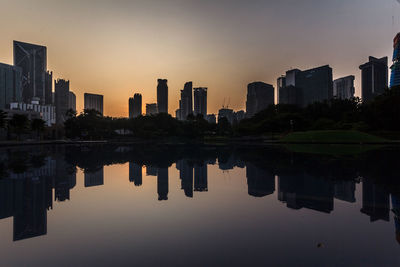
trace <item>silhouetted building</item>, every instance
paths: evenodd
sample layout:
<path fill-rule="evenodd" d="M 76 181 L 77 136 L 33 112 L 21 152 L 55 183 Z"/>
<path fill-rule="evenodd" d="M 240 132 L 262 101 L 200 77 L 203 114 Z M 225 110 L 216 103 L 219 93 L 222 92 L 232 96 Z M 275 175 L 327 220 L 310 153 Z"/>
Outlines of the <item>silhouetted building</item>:
<path fill-rule="evenodd" d="M 391 67 L 391 72 L 390 87 L 399 86 L 400 86 L 400 33 L 398 33 L 394 39 L 394 46 L 393 44 L 394 49 L 393 56 L 392 61 L 393 59 L 393 64 Z"/>
<path fill-rule="evenodd" d="M 229 122 L 231 124 L 233 124 L 235 116 L 234 115 L 234 111 L 231 109 L 225 108 L 223 108 L 219 110 L 218 117 L 218 123 L 222 118 L 226 118 Z"/>
<path fill-rule="evenodd" d="M 103 116 L 103 103 L 104 99 L 103 95 L 93 94 L 89 93 L 85 93 L 84 96 L 84 109 L 87 110 L 95 110 L 102 114 Z"/>
<path fill-rule="evenodd" d="M 129 181 L 134 183 L 135 186 L 141 186 L 142 184 L 142 166 L 132 162 L 129 162 Z"/>
<path fill-rule="evenodd" d="M 327 65 L 322 67 L 314 68 L 309 70 L 303 71 L 296 69 L 291 70 L 287 72 L 285 77 L 286 87 L 281 88 L 279 94 L 279 104 L 291 104 L 303 107 L 316 102 L 321 102 L 325 100 L 329 100 L 333 98 L 333 78 L 332 69 Z"/>
<path fill-rule="evenodd" d="M 250 163 L 246 163 L 246 173 L 248 188 L 248 194 L 255 197 L 264 197 L 271 194 L 275 193 L 275 175 L 268 172 L 268 171 L 261 169 Z"/>
<path fill-rule="evenodd" d="M 55 81 L 55 96 L 56 118 L 56 122 L 58 125 L 62 125 L 65 121 L 67 116 L 67 112 L 69 108 L 69 91 L 70 89 L 69 85 L 70 85 L 69 81 L 63 80 L 64 79 L 59 79 Z"/>
<path fill-rule="evenodd" d="M 45 121 L 46 125 L 50 127 L 56 123 L 56 108 L 52 105 L 45 105 L 47 106 L 40 105 L 38 100 L 34 100 L 30 103 L 14 102 L 9 104 L 10 111 L 9 109 L 5 111 L 11 115 L 11 114 L 18 111 L 23 112 L 19 114 L 27 113 L 26 115 L 32 119 L 39 118 Z M 31 113 L 31 115 L 27 114 Z"/>
<path fill-rule="evenodd" d="M 369 62 L 366 63 L 360 66 L 361 72 L 362 72 L 361 77 L 362 81 L 362 102 L 369 102 L 377 96 L 383 93 L 388 86 L 388 58 L 384 57 L 379 59 L 373 57 L 369 57 Z"/>
<path fill-rule="evenodd" d="M 6 109 L 10 103 L 15 102 L 22 102 L 22 86 L 21 82 L 22 76 L 22 69 L 18 67 L 0 63 L 0 110 Z"/>
<path fill-rule="evenodd" d="M 192 198 L 193 196 L 193 164 L 188 163 L 188 160 L 179 160 L 176 164 L 177 169 L 180 171 L 181 187 L 182 191 L 183 189 L 186 197 Z"/>
<path fill-rule="evenodd" d="M 207 123 L 216 124 L 217 120 L 216 119 L 216 115 L 214 114 L 208 114 L 206 118 L 206 120 L 209 122 Z"/>
<path fill-rule="evenodd" d="M 362 193 L 363 203 L 361 213 L 368 215 L 370 217 L 370 221 L 373 222 L 379 220 L 389 221 L 390 203 L 389 197 L 389 193 L 380 185 L 374 184 L 374 182 L 369 179 L 363 178 L 362 183 L 362 189 L 363 187 Z"/>
<path fill-rule="evenodd" d="M 45 90 L 47 63 L 47 47 L 37 45 L 16 41 L 13 42 L 14 56 L 14 65 L 20 67 L 22 70 L 22 96 L 24 102 L 28 103 L 35 98 L 39 98 L 40 104 L 45 104 Z"/>
<path fill-rule="evenodd" d="M 156 103 L 151 103 L 153 104 L 146 104 L 146 114 L 147 116 L 154 115 L 158 113 L 158 108 Z"/>
<path fill-rule="evenodd" d="M 53 72 L 51 72 L 47 71 L 45 74 L 45 104 L 48 105 L 54 105 L 53 98 Z"/>
<path fill-rule="evenodd" d="M 146 175 L 149 176 L 157 176 L 158 171 L 157 167 L 151 166 L 146 166 Z"/>
<path fill-rule="evenodd" d="M 160 201 L 164 200 L 168 200 L 168 193 L 169 189 L 168 180 L 169 179 L 168 174 L 168 168 L 160 168 L 158 169 L 157 180 L 157 184 L 158 200 Z"/>
<path fill-rule="evenodd" d="M 69 109 L 73 109 L 71 110 L 76 111 L 76 95 L 72 92 L 70 90 L 69 95 Z"/>
<path fill-rule="evenodd" d="M 204 192 L 208 191 L 208 179 L 207 164 L 203 163 L 201 164 L 195 164 L 194 167 L 194 191 L 199 192 Z"/>
<path fill-rule="evenodd" d="M 193 88 L 193 84 L 192 82 L 188 82 L 184 85 L 184 89 L 181 92 L 181 99 L 179 103 L 179 117 L 178 119 L 182 120 L 186 120 L 188 116 L 188 115 L 193 114 L 193 99 L 192 94 Z"/>
<path fill-rule="evenodd" d="M 199 88 L 194 88 L 194 114 L 195 116 L 200 115 L 202 115 L 204 119 L 207 115 L 207 88 L 201 87 Z"/>
<path fill-rule="evenodd" d="M 63 158 L 56 158 L 56 166 L 54 180 L 55 196 L 55 200 L 62 202 L 70 199 L 70 190 L 75 187 L 76 183 L 76 167 L 68 164 Z"/>
<path fill-rule="evenodd" d="M 84 172 L 84 177 L 85 183 L 84 181 L 85 187 L 89 187 L 100 186 L 104 184 L 104 168 L 102 165 L 102 167 L 96 170 L 88 170 Z"/>
<path fill-rule="evenodd" d="M 335 181 L 334 190 L 334 197 L 337 199 L 351 203 L 355 203 L 356 202 L 355 193 L 356 186 L 354 180 L 338 180 L 340 181 Z"/>
<path fill-rule="evenodd" d="M 142 95 L 140 94 L 134 94 L 134 97 L 129 99 L 129 118 L 134 118 L 138 117 L 142 115 Z"/>
<path fill-rule="evenodd" d="M 167 82 L 169 82 L 165 79 L 158 79 L 157 94 L 157 103 L 158 113 L 168 113 L 168 87 Z"/>
<path fill-rule="evenodd" d="M 246 108 L 246 112 L 249 119 L 259 112 L 265 109 L 270 105 L 274 105 L 274 88 L 272 85 L 261 82 L 253 82 L 248 85 L 247 95 Z"/>
<path fill-rule="evenodd" d="M 286 77 L 284 76 L 282 76 L 277 79 L 277 88 L 276 92 L 277 96 L 277 103 L 280 104 L 281 104 L 280 101 L 280 93 L 281 89 L 285 88 L 286 86 Z"/>
<path fill-rule="evenodd" d="M 245 119 L 246 115 L 245 111 L 241 110 L 240 111 L 234 112 L 234 121 L 235 123 L 239 123 L 241 120 Z"/>
<path fill-rule="evenodd" d="M 340 78 L 333 81 L 333 96 L 338 99 L 350 99 L 354 98 L 355 90 L 354 84 L 355 76 L 350 76 Z"/>

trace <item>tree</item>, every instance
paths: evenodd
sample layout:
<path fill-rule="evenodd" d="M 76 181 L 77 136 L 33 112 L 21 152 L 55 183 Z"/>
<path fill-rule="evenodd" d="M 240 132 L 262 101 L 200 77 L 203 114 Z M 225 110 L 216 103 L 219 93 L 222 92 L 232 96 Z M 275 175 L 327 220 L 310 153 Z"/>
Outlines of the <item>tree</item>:
<path fill-rule="evenodd" d="M 45 121 L 41 119 L 33 119 L 31 123 L 31 129 L 32 131 L 36 131 L 37 136 L 40 140 L 40 134 L 44 131 L 45 127 Z"/>
<path fill-rule="evenodd" d="M 29 124 L 29 120 L 27 116 L 26 115 L 18 114 L 14 114 L 12 118 L 9 123 L 9 125 L 12 129 L 17 135 L 18 136 L 18 140 L 20 140 L 21 134 L 25 133 L 28 128 Z"/>

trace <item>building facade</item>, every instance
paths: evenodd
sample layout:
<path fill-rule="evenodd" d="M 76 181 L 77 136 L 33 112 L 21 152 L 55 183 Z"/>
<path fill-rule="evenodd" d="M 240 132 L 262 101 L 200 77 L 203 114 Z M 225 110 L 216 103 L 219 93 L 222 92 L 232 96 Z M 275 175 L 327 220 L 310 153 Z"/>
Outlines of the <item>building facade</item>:
<path fill-rule="evenodd" d="M 394 41 L 394 45 L 393 60 L 393 64 L 391 67 L 391 72 L 390 87 L 400 86 L 400 33 L 398 33 L 395 38 Z"/>
<path fill-rule="evenodd" d="M 41 104 L 45 102 L 45 85 L 46 81 L 47 59 L 47 48 L 44 46 L 37 45 L 16 41 L 13 42 L 14 56 L 14 66 L 19 66 L 22 70 L 22 88 L 23 102 L 28 103 L 35 98 L 39 98 Z"/>
<path fill-rule="evenodd" d="M 179 119 L 184 120 L 186 120 L 189 115 L 194 113 L 193 112 L 193 98 L 192 94 L 193 88 L 193 84 L 192 82 L 188 82 L 184 85 L 184 89 L 181 92 L 181 98 L 179 106 Z"/>
<path fill-rule="evenodd" d="M 5 64 L 0 63 L 0 110 L 6 109 L 10 103 L 15 102 L 22 102 L 22 86 L 21 82 L 22 72 L 21 68 Z"/>
<path fill-rule="evenodd" d="M 207 88 L 203 87 L 198 87 L 200 88 L 194 88 L 194 114 L 195 116 L 200 115 L 202 115 L 204 119 L 207 115 Z"/>
<path fill-rule="evenodd" d="M 55 81 L 55 96 L 56 118 L 56 124 L 61 125 L 65 122 L 67 116 L 67 112 L 69 109 L 69 85 L 70 85 L 69 81 L 63 79 L 59 79 Z"/>
<path fill-rule="evenodd" d="M 45 74 L 45 104 L 48 105 L 52 105 L 54 104 L 53 99 L 53 73 L 48 71 Z"/>
<path fill-rule="evenodd" d="M 157 114 L 158 112 L 157 104 L 156 103 L 152 103 L 150 104 L 146 104 L 146 115 L 148 116 Z"/>
<path fill-rule="evenodd" d="M 134 97 L 129 99 L 129 118 L 134 118 L 138 117 L 142 115 L 142 95 L 140 94 L 134 94 Z"/>
<path fill-rule="evenodd" d="M 56 108 L 52 105 L 40 105 L 38 101 L 32 101 L 30 104 L 19 102 L 10 103 L 10 110 L 13 111 L 19 111 L 30 112 L 39 114 L 39 116 L 46 124 L 46 126 L 50 127 L 56 123 Z"/>
<path fill-rule="evenodd" d="M 286 77 L 284 76 L 282 76 L 277 79 L 277 88 L 276 92 L 277 98 L 277 103 L 280 104 L 279 99 L 280 99 L 279 95 L 280 97 L 280 90 L 281 90 L 286 87 Z"/>
<path fill-rule="evenodd" d="M 85 93 L 84 96 L 84 109 L 87 110 L 95 110 L 102 114 L 103 116 L 103 103 L 104 99 L 103 95 L 93 94 L 89 93 Z"/>
<path fill-rule="evenodd" d="M 340 78 L 333 81 L 333 96 L 338 99 L 350 99 L 354 98 L 355 90 L 354 82 L 355 80 L 355 76 L 351 75 L 346 77 Z"/>
<path fill-rule="evenodd" d="M 230 124 L 233 124 L 235 116 L 234 113 L 233 109 L 223 108 L 219 110 L 218 117 L 218 124 L 222 118 L 226 118 Z"/>
<path fill-rule="evenodd" d="M 374 57 L 369 57 L 369 61 L 366 63 L 360 66 L 362 83 L 362 102 L 368 102 L 372 100 L 377 96 L 383 93 L 388 86 L 388 58 L 384 57 L 379 59 Z"/>
<path fill-rule="evenodd" d="M 158 113 L 168 113 L 168 81 L 165 79 L 158 79 L 157 92 L 157 101 Z"/>
<path fill-rule="evenodd" d="M 71 90 L 69 93 L 69 105 L 68 109 L 70 109 L 76 112 L 76 96 Z"/>
<path fill-rule="evenodd" d="M 274 105 L 274 88 L 272 85 L 261 82 L 253 82 L 248 85 L 247 95 L 246 108 L 246 112 L 248 117 L 252 117 L 259 112 L 265 109 L 270 105 Z"/>

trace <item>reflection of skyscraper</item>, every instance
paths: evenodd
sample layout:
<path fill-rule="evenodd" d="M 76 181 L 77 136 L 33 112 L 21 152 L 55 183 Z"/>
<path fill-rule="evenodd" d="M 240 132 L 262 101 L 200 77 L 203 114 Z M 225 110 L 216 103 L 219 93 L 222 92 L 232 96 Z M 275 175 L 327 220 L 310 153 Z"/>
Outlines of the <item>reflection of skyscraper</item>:
<path fill-rule="evenodd" d="M 399 244 L 400 244 L 400 198 L 398 194 L 392 194 L 391 197 L 392 201 L 392 205 L 393 209 L 392 210 L 394 214 L 394 219 L 396 235 L 396 239 Z"/>
<path fill-rule="evenodd" d="M 158 113 L 168 113 L 168 87 L 167 82 L 169 81 L 162 79 L 158 79 L 157 94 L 157 101 Z"/>
<path fill-rule="evenodd" d="M 13 216 L 14 210 L 14 181 L 16 180 L 10 179 L 6 179 L 2 178 L 4 179 L 0 179 L 0 219 L 3 219 L 8 217 Z"/>
<path fill-rule="evenodd" d="M 87 171 L 85 171 L 84 176 L 85 183 L 85 187 L 90 187 L 103 185 L 104 183 L 104 168 L 103 165 L 100 169 L 92 171 L 93 170 Z"/>
<path fill-rule="evenodd" d="M 158 170 L 156 167 L 147 165 L 146 168 L 146 175 L 149 176 L 157 176 Z"/>
<path fill-rule="evenodd" d="M 200 164 L 195 164 L 194 167 L 194 191 L 201 192 L 208 191 L 208 180 L 207 165 L 204 163 Z"/>
<path fill-rule="evenodd" d="M 185 194 L 185 196 L 192 198 L 193 196 L 193 166 L 186 160 L 179 160 L 177 163 L 177 168 L 180 172 L 181 185 L 181 189 L 183 189 Z"/>
<path fill-rule="evenodd" d="M 168 200 L 168 190 L 169 192 L 168 183 L 168 178 L 169 180 L 168 173 L 168 168 L 159 168 L 158 171 L 157 180 L 157 184 L 158 200 Z"/>
<path fill-rule="evenodd" d="M 48 195 L 46 191 L 46 179 L 38 177 L 34 177 L 21 180 L 16 180 L 15 195 L 14 234 L 14 241 L 30 238 L 47 234 L 47 202 L 46 196 Z"/>
<path fill-rule="evenodd" d="M 132 162 L 129 162 L 129 180 L 130 182 L 134 182 L 135 186 L 139 186 L 142 185 L 142 166 L 139 165 Z"/>
<path fill-rule="evenodd" d="M 248 162 L 246 168 L 246 172 L 248 187 L 248 194 L 255 197 L 263 197 L 275 193 L 275 176 L 269 173 L 265 170 L 259 168 Z"/>
<path fill-rule="evenodd" d="M 390 205 L 389 194 L 383 187 L 373 183 L 370 179 L 363 178 L 362 186 L 363 190 L 362 194 L 363 200 L 363 204 L 361 212 L 369 216 L 371 222 L 379 220 L 389 221 L 389 215 Z"/>
<path fill-rule="evenodd" d="M 22 67 L 22 94 L 24 103 L 29 103 L 35 98 L 39 98 L 41 104 L 45 104 L 45 76 L 47 68 L 47 47 L 15 41 L 13 42 L 14 48 L 14 66 Z"/>
<path fill-rule="evenodd" d="M 335 198 L 340 200 L 345 201 L 352 203 L 356 203 L 355 192 L 356 187 L 355 185 L 355 181 L 353 180 L 342 180 L 338 181 L 335 181 L 334 190 L 334 194 Z"/>
<path fill-rule="evenodd" d="M 322 178 L 318 178 L 304 174 L 300 174 L 293 176 L 287 175 L 283 175 L 278 178 L 278 199 L 281 201 L 286 203 L 288 208 L 297 209 L 306 208 L 322 212 L 329 213 L 333 210 L 333 185 L 331 181 Z"/>
<path fill-rule="evenodd" d="M 65 160 L 61 158 L 56 158 L 56 169 L 54 185 L 55 189 L 55 200 L 62 202 L 62 201 L 69 200 L 70 198 L 70 191 L 76 184 L 76 167 L 71 166 L 67 164 Z"/>

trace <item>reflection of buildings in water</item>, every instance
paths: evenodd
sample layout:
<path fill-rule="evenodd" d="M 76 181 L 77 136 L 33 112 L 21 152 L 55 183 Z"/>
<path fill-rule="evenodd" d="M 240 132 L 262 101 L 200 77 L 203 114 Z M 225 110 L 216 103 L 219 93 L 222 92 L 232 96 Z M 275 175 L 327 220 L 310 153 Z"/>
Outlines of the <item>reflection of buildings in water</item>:
<path fill-rule="evenodd" d="M 149 166 L 146 165 L 146 176 L 157 176 L 157 167 Z"/>
<path fill-rule="evenodd" d="M 375 184 L 371 180 L 367 178 L 362 178 L 362 189 L 363 187 L 362 194 L 363 202 L 361 212 L 369 216 L 371 222 L 379 220 L 389 221 L 389 215 L 390 205 L 389 194 L 382 186 Z"/>
<path fill-rule="evenodd" d="M 62 201 L 69 200 L 70 198 L 70 191 L 76 184 L 76 167 L 71 166 L 66 163 L 63 159 L 56 159 L 55 181 L 55 200 L 58 201 Z"/>
<path fill-rule="evenodd" d="M 204 192 L 208 191 L 208 178 L 207 165 L 203 163 L 204 164 L 195 164 L 194 167 L 194 191 L 200 192 Z"/>
<path fill-rule="evenodd" d="M 158 171 L 157 180 L 157 184 L 158 200 L 168 200 L 168 192 L 169 191 L 168 184 L 168 178 L 169 180 L 168 172 L 168 168 L 159 168 Z"/>
<path fill-rule="evenodd" d="M 233 155 L 230 155 L 229 158 L 225 159 L 218 158 L 218 164 L 220 169 L 223 170 L 231 170 L 235 168 L 236 167 L 243 168 L 246 166 L 244 162 L 238 159 Z"/>
<path fill-rule="evenodd" d="M 93 171 L 85 171 L 84 173 L 85 187 L 90 187 L 99 186 L 104 184 L 104 167 L 103 165 L 100 169 Z"/>
<path fill-rule="evenodd" d="M 132 162 L 129 162 L 129 181 L 134 183 L 135 186 L 141 186 L 142 184 L 142 166 Z"/>
<path fill-rule="evenodd" d="M 395 225 L 396 239 L 399 244 L 400 244 L 400 196 L 397 194 L 393 194 L 391 195 L 392 203 L 392 210 L 394 214 L 394 221 Z"/>
<path fill-rule="evenodd" d="M 254 165 L 250 163 L 246 163 L 246 173 L 248 188 L 248 194 L 255 197 L 263 197 L 275 193 L 275 176 L 267 171 L 259 168 Z"/>
<path fill-rule="evenodd" d="M 354 180 L 342 180 L 338 181 L 335 181 L 334 190 L 334 197 L 337 199 L 348 202 L 353 203 L 357 202 L 356 201 L 355 194 L 356 185 Z"/>
<path fill-rule="evenodd" d="M 278 179 L 278 199 L 283 202 L 287 203 L 287 207 L 294 209 L 306 208 L 322 212 L 329 213 L 333 210 L 334 206 L 333 197 L 333 185 L 332 181 L 320 178 L 313 177 L 305 174 L 300 174 L 298 175 L 281 175 Z"/>
<path fill-rule="evenodd" d="M 177 169 L 180 171 L 181 187 L 184 190 L 185 196 L 192 198 L 193 196 L 193 164 L 189 163 L 189 161 L 187 160 L 178 160 L 176 164 Z"/>

